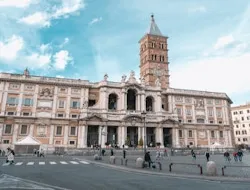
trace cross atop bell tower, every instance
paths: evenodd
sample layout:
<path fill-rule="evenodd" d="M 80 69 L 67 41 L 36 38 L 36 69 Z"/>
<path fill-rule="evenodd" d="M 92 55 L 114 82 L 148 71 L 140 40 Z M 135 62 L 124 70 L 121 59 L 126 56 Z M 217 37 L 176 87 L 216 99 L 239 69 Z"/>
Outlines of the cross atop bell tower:
<path fill-rule="evenodd" d="M 154 86 L 159 85 L 159 80 L 162 89 L 165 89 L 169 87 L 169 81 L 168 56 L 167 41 L 168 37 L 162 35 L 162 34 L 155 21 L 153 13 L 151 16 L 151 20 L 150 27 L 147 33 L 143 36 L 139 42 L 140 44 L 140 77 L 144 79 L 146 84 L 150 86 Z"/>

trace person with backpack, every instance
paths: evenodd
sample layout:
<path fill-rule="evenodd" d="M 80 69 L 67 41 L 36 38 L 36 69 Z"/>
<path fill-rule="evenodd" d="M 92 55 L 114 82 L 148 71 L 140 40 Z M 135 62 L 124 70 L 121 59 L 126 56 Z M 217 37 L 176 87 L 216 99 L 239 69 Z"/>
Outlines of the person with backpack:
<path fill-rule="evenodd" d="M 6 163 L 8 163 L 13 164 L 14 162 L 14 157 L 15 155 L 14 150 L 13 150 L 9 148 L 7 148 L 7 155 L 6 153 L 7 158 Z"/>

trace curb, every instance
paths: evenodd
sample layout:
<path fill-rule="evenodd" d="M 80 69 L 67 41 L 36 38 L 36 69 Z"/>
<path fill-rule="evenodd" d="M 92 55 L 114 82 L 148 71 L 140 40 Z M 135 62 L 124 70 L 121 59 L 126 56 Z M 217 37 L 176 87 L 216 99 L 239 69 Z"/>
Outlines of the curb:
<path fill-rule="evenodd" d="M 190 175 L 183 174 L 165 173 L 160 173 L 152 171 L 148 171 L 137 169 L 120 166 L 104 163 L 102 163 L 86 159 L 75 158 L 73 159 L 79 160 L 86 161 L 92 164 L 98 165 L 98 166 L 106 168 L 110 168 L 115 170 L 124 172 L 141 174 L 148 175 L 152 175 L 164 177 L 175 178 L 189 179 L 198 180 L 210 181 L 223 182 L 232 182 L 236 183 L 239 182 L 239 183 L 243 182 L 250 183 L 250 178 L 243 178 L 231 177 L 213 176 L 204 176 L 194 175 L 190 174 Z"/>

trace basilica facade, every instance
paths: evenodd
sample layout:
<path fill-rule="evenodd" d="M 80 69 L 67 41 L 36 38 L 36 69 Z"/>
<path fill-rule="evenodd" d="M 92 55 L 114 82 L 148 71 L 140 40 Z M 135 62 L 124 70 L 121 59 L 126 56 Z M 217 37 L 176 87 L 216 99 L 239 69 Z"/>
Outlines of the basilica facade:
<path fill-rule="evenodd" d="M 209 147 L 216 142 L 228 148 L 233 146 L 232 136 L 231 99 L 224 93 L 178 89 L 169 86 L 169 70 L 167 37 L 161 33 L 152 15 L 149 31 L 140 39 L 140 81 L 132 70 L 129 76 L 122 75 L 120 83 L 109 81 L 107 73 L 100 82 L 93 82 L 82 80 L 36 76 L 31 75 L 27 68 L 23 74 L 0 73 L 0 148 L 8 148 L 27 136 L 30 136 L 38 142 L 47 150 L 52 150 L 58 147 L 66 148 L 86 148 L 97 144 L 104 147 L 108 144 L 134 146 L 146 142 L 146 146 L 177 147 Z"/>

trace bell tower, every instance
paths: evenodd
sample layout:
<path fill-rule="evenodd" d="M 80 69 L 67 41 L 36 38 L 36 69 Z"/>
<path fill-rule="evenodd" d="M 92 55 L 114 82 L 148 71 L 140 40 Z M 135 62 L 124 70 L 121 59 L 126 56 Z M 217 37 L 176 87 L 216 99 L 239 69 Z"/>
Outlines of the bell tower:
<path fill-rule="evenodd" d="M 168 58 L 168 46 L 167 41 L 168 37 L 167 36 L 163 36 L 154 20 L 154 15 L 151 15 L 151 21 L 149 31 L 143 36 L 139 42 L 140 46 L 140 77 L 144 79 L 146 84 L 150 86 L 153 86 L 160 85 L 162 89 L 165 89 L 169 87 L 169 74 L 168 63 L 169 65 Z"/>

